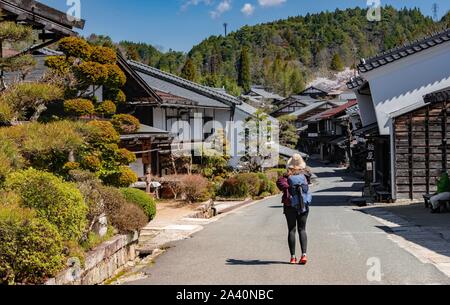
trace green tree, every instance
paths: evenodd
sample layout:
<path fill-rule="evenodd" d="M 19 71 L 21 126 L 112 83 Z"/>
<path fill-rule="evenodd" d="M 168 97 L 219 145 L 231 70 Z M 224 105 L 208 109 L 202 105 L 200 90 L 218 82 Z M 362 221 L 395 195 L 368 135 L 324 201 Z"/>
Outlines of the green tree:
<path fill-rule="evenodd" d="M 295 123 L 297 119 L 295 116 L 291 116 L 287 115 L 288 116 L 283 116 L 279 118 L 278 117 L 279 122 L 280 134 L 279 138 L 280 144 L 281 145 L 294 149 L 296 149 L 297 146 L 300 138 L 298 133 L 297 130 Z"/>
<path fill-rule="evenodd" d="M 290 76 L 289 81 L 290 93 L 292 93 L 296 94 L 304 90 L 305 88 L 305 82 L 302 73 L 298 70 L 300 69 L 295 68 L 292 72 Z"/>
<path fill-rule="evenodd" d="M 197 73 L 196 68 L 191 58 L 188 58 L 183 68 L 181 73 L 181 77 L 186 79 L 190 81 L 196 81 L 197 77 Z"/>
<path fill-rule="evenodd" d="M 31 83 L 26 82 L 15 84 L 4 91 L 0 97 L 0 124 L 4 124 L 11 125 L 19 120 L 28 119 L 31 121 L 37 121 L 42 113 L 47 109 L 46 105 L 50 102 L 64 98 L 63 97 L 63 89 L 56 85 L 44 83 L 32 82 Z M 27 114 L 32 110 L 32 115 L 27 117 Z"/>
<path fill-rule="evenodd" d="M 249 92 L 251 88 L 251 80 L 250 63 L 250 59 L 249 50 L 247 47 L 243 47 L 242 49 L 240 58 L 239 63 L 239 74 L 238 83 L 242 88 L 245 93 Z"/>
<path fill-rule="evenodd" d="M 23 54 L 16 56 L 5 58 L 3 54 L 3 50 L 5 43 L 15 43 L 25 41 L 30 39 L 32 35 L 32 31 L 31 27 L 18 24 L 14 22 L 10 21 L 1 21 L 0 24 L 0 91 L 6 89 L 6 85 L 4 81 L 4 71 L 22 71 L 22 78 L 24 74 L 22 69 L 25 69 L 25 71 L 29 71 L 36 63 L 30 55 Z"/>
<path fill-rule="evenodd" d="M 105 98 L 117 103 L 121 102 L 126 98 L 120 89 L 126 84 L 126 77 L 122 70 L 117 66 L 117 56 L 115 50 L 108 47 L 93 45 L 82 39 L 77 37 L 67 37 L 59 41 L 59 50 L 63 52 L 66 56 L 51 56 L 46 59 L 46 66 L 53 70 L 55 75 L 59 77 L 59 82 L 63 84 L 66 89 L 65 96 L 69 99 L 83 97 L 91 99 L 95 102 L 95 93 L 101 86 L 103 89 L 103 94 Z"/>
<path fill-rule="evenodd" d="M 340 54 L 335 54 L 332 59 L 330 69 L 336 71 L 343 71 L 344 69 L 344 65 L 340 56 L 338 55 Z"/>

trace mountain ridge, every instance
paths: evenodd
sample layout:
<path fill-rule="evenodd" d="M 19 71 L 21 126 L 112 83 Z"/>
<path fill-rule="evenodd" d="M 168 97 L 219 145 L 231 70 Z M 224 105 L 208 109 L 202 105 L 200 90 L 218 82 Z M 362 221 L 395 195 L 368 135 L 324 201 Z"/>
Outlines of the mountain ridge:
<path fill-rule="evenodd" d="M 118 44 L 119 49 L 128 57 L 177 75 L 185 77 L 211 87 L 225 88 L 229 94 L 239 95 L 250 85 L 255 84 L 267 86 L 277 93 L 287 96 L 300 90 L 317 77 L 330 77 L 346 68 L 356 66 L 360 58 L 369 58 L 383 51 L 430 34 L 450 25 L 450 12 L 436 23 L 431 17 L 423 15 L 418 8 L 402 9 L 398 10 L 391 6 L 385 6 L 382 10 L 382 20 L 378 22 L 367 22 L 367 9 L 355 8 L 323 12 L 286 18 L 251 26 L 245 26 L 225 36 L 210 36 L 191 49 L 188 53 L 178 52 L 171 50 L 165 54 L 149 44 L 123 41 Z"/>

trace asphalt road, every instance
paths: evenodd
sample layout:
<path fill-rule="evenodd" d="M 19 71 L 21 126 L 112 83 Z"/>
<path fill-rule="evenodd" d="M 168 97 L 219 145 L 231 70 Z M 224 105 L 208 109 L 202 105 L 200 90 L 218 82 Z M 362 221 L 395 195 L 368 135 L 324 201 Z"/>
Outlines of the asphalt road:
<path fill-rule="evenodd" d="M 305 266 L 294 266 L 287 263 L 290 257 L 287 241 L 287 228 L 279 198 L 273 198 L 252 206 L 236 211 L 217 221 L 206 226 L 204 230 L 196 234 L 190 239 L 174 243 L 169 250 L 155 260 L 155 264 L 147 269 L 148 278 L 131 284 L 146 285 L 160 284 L 201 285 L 224 285 L 327 284 L 450 284 L 450 279 L 430 264 L 424 264 L 389 239 L 388 234 L 379 222 L 348 204 L 350 198 L 361 194 L 361 182 L 347 176 L 340 170 L 329 167 L 315 167 L 315 172 L 319 178 L 314 190 L 314 203 L 311 211 L 308 225 L 309 241 L 309 264 Z"/>

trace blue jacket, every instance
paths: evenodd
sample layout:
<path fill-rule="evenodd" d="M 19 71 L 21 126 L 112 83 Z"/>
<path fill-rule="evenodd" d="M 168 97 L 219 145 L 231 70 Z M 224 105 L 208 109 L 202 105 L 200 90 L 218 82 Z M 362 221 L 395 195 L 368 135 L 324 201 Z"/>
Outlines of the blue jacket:
<path fill-rule="evenodd" d="M 308 211 L 309 206 L 312 202 L 312 195 L 309 190 L 309 187 L 307 179 L 305 175 L 298 175 L 294 176 L 291 176 L 288 181 L 289 183 L 290 189 L 290 194 L 295 194 L 291 196 L 291 204 L 293 207 L 297 207 L 300 203 L 300 201 L 298 195 L 296 195 L 295 188 L 296 185 L 300 185 L 302 186 L 303 194 L 303 199 L 305 203 L 306 207 L 306 211 L 301 211 L 304 213 Z"/>

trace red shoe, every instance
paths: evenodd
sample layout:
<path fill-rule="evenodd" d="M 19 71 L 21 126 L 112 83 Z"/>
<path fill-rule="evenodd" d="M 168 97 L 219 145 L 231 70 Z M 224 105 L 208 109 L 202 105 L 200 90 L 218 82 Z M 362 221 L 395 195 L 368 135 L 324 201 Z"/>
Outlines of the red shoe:
<path fill-rule="evenodd" d="M 294 265 L 297 264 L 297 258 L 291 258 L 290 264 Z"/>
<path fill-rule="evenodd" d="M 306 255 L 302 257 L 299 263 L 301 265 L 306 265 L 308 261 L 308 259 Z"/>

